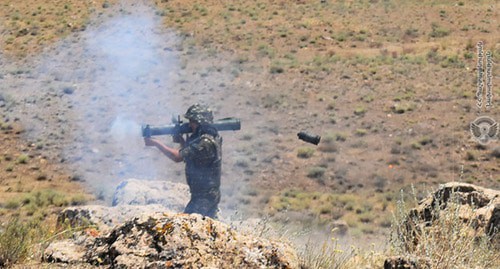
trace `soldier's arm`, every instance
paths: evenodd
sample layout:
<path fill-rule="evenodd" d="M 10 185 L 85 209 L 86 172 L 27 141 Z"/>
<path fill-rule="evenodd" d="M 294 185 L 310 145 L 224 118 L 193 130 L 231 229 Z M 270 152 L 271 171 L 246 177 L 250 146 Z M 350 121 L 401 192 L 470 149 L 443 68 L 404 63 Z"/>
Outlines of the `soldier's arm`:
<path fill-rule="evenodd" d="M 147 146 L 154 146 L 158 148 L 162 153 L 175 162 L 179 162 L 183 161 L 183 157 L 181 155 L 179 150 L 167 146 L 159 141 L 155 139 L 149 138 L 144 138 L 146 147 Z"/>

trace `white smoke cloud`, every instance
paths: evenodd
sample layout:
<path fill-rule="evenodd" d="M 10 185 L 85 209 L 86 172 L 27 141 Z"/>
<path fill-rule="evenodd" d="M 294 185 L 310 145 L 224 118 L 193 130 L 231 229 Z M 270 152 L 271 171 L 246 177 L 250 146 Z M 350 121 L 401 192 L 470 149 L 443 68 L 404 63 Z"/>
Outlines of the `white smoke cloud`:
<path fill-rule="evenodd" d="M 199 66 L 186 68 L 186 62 L 181 66 L 179 59 L 181 53 L 188 53 L 179 49 L 181 40 L 176 33 L 164 27 L 152 8 L 138 4 L 124 7 L 125 12 L 113 12 L 114 18 L 102 17 L 102 21 L 90 24 L 85 31 L 76 33 L 50 48 L 27 64 L 31 70 L 16 77 L 6 76 L 0 89 L 13 92 L 20 103 L 14 112 L 29 129 L 30 138 L 46 145 L 47 153 L 55 152 L 58 160 L 65 163 L 72 173 L 83 179 L 92 192 L 104 194 L 109 201 L 114 190 L 120 181 L 129 178 L 166 180 L 185 183 L 184 165 L 171 162 L 156 149 L 145 147 L 140 133 L 142 124 L 162 125 L 170 123 L 172 116 L 182 115 L 189 105 L 198 102 L 210 104 L 216 111 L 216 118 L 232 116 L 239 117 L 246 113 L 242 110 L 227 111 L 224 104 L 237 100 L 238 94 L 228 86 L 232 78 L 230 65 L 219 58 L 221 68 L 212 68 L 210 61 L 203 61 L 204 54 L 195 52 L 193 48 L 189 48 L 190 59 L 202 61 Z M 224 166 L 223 181 L 223 192 L 229 206 L 234 207 L 234 199 L 243 183 L 240 179 L 243 172 L 230 166 Z M 224 132 L 224 160 L 236 159 L 241 154 L 233 149 L 238 133 Z M 169 136 L 157 137 L 167 143 L 172 142 Z"/>

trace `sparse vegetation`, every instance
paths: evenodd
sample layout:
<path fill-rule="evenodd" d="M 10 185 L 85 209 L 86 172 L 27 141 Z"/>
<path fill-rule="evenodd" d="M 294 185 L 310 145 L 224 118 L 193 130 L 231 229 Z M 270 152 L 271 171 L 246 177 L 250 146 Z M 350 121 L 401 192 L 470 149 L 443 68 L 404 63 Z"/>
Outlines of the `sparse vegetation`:
<path fill-rule="evenodd" d="M 360 116 L 361 116 L 365 114 L 367 110 L 364 106 L 359 106 L 354 110 L 354 114 Z"/>
<path fill-rule="evenodd" d="M 24 154 L 23 154 L 21 155 L 17 158 L 17 163 L 20 164 L 26 164 L 28 162 L 29 158 L 30 157 Z"/>
<path fill-rule="evenodd" d="M 377 235 L 390 226 L 388 215 L 394 208 L 392 191 L 413 181 L 437 183 L 450 178 L 437 176 L 457 171 L 465 182 L 498 184 L 500 179 L 494 177 L 499 154 L 471 146 L 466 128 L 467 122 L 473 113 L 476 43 L 484 39 L 487 51 L 493 49 L 494 63 L 500 52 L 494 45 L 499 32 L 492 24 L 491 16 L 495 11 L 486 3 L 417 1 L 297 1 L 284 4 L 260 0 L 228 2 L 192 0 L 188 5 L 182 0 L 155 1 L 162 20 L 182 36 L 182 44 L 173 51 L 181 56 L 179 63 L 182 73 L 189 74 L 193 69 L 189 56 L 198 50 L 215 60 L 208 64 L 197 58 L 202 63 L 196 78 L 204 80 L 212 93 L 229 89 L 244 102 L 233 104 L 248 121 L 248 130 L 258 130 L 251 134 L 235 135 L 242 147 L 258 146 L 265 154 L 231 159 L 232 169 L 252 183 L 261 184 L 261 177 L 274 183 L 269 185 L 277 194 L 269 199 L 260 197 L 260 191 L 250 191 L 239 202 L 259 209 L 270 206 L 272 212 L 292 212 L 301 217 L 314 219 L 314 223 L 330 224 L 332 220 L 343 220 L 348 224 L 350 234 L 361 238 L 367 234 Z M 40 219 L 49 217 L 58 206 L 84 204 L 89 197 L 80 194 L 68 195 L 67 177 L 55 173 L 58 169 L 44 167 L 49 160 L 28 150 L 50 150 L 52 141 L 37 141 L 31 149 L 11 147 L 3 151 L 0 166 L 5 193 L 0 214 L 4 219 L 16 214 L 24 218 Z M 21 1 L 7 0 L 0 11 L 4 33 L 0 39 L 5 55 L 22 57 L 38 51 L 70 33 L 82 31 L 88 26 L 90 16 L 105 14 L 117 1 L 39 1 L 34 5 Z M 313 268 L 381 268 L 377 255 L 362 255 L 356 250 L 341 250 L 335 239 L 316 250 L 306 249 L 303 263 Z M 324 136 L 317 148 L 298 148 L 295 153 L 290 137 L 298 125 L 336 131 Z M 0 93 L 0 106 L 7 112 L 0 124 L 1 133 L 7 135 L 16 134 L 15 118 L 7 113 L 12 101 Z M 427 244 L 425 251 L 433 254 L 459 252 L 465 247 L 474 249 L 483 245 L 439 246 L 435 242 Z M 0 72 L 0 79 L 28 75 L 32 69 L 20 67 Z M 227 67 L 212 69 L 205 67 L 220 61 L 219 55 L 233 55 Z M 227 74 L 235 82 L 223 81 L 212 89 L 209 77 Z M 445 233 L 460 241 L 454 232 L 443 227 L 442 231 L 424 236 L 446 239 Z M 32 191 L 31 179 L 45 187 L 51 183 L 55 191 Z M 264 116 L 278 123 L 263 127 L 253 121 Z M 7 254 L 7 263 L 23 260 L 23 255 Z M 455 160 L 466 161 L 465 168 L 450 168 Z M 183 94 L 195 96 L 191 91 L 196 85 L 182 87 Z M 283 188 L 296 188 L 306 182 L 309 190 L 288 189 L 280 193 Z M 430 157 L 437 158 L 435 165 L 421 164 Z M 475 250 L 479 257 L 490 257 L 482 250 Z M 487 269 L 488 263 L 470 265 Z M 19 144 L 10 141 L 1 147 Z M 415 254 L 399 249 L 396 253 Z M 104 193 L 99 193 L 99 199 L 105 200 Z M 28 231 L 26 237 L 37 237 Z M 265 134 L 257 135 L 261 127 Z M 453 150 L 458 144 L 463 150 Z"/>
<path fill-rule="evenodd" d="M 26 260 L 35 255 L 39 255 L 39 251 L 46 246 L 47 243 L 61 235 L 56 228 L 54 217 L 56 216 L 49 212 L 55 208 L 70 205 L 81 205 L 86 203 L 89 199 L 88 195 L 80 193 L 67 196 L 56 191 L 48 189 L 46 190 L 34 191 L 27 194 L 20 198 L 14 198 L 5 202 L 2 206 L 5 210 L 6 216 L 11 216 L 0 228 L 0 267 L 12 265 Z M 10 211 L 15 211 L 15 214 L 6 214 Z M 71 235 L 71 230 L 67 232 Z"/>
<path fill-rule="evenodd" d="M 302 191 L 295 189 L 291 189 L 282 192 L 278 195 L 270 198 L 269 204 L 272 208 L 272 212 L 290 211 L 305 212 L 304 214 L 312 214 L 319 222 L 330 219 L 340 219 L 346 221 L 349 227 L 357 227 L 366 231 L 373 230 L 370 226 L 380 226 L 387 222 L 390 217 L 390 212 L 395 206 L 390 203 L 395 200 L 390 194 L 371 194 L 367 197 L 362 197 L 357 195 L 345 193 L 346 194 L 311 192 Z"/>
<path fill-rule="evenodd" d="M 44 190 L 34 191 L 29 193 L 25 195 L 21 198 L 14 198 L 7 201 L 4 207 L 8 209 L 17 209 L 20 207 L 26 207 L 30 211 L 34 212 L 36 210 L 44 211 L 47 208 L 53 206 L 57 207 L 61 207 L 71 205 L 79 205 L 84 204 L 90 199 L 86 195 L 79 193 L 72 195 L 68 196 L 59 192 L 49 189 Z"/>
<path fill-rule="evenodd" d="M 312 157 L 315 151 L 315 149 L 308 147 L 302 147 L 297 150 L 297 157 L 301 158 L 305 158 L 306 159 Z"/>
<path fill-rule="evenodd" d="M 392 106 L 391 109 L 394 113 L 398 114 L 402 114 L 407 112 L 412 111 L 415 109 L 415 104 L 413 103 L 408 102 L 404 103 L 397 103 Z"/>
<path fill-rule="evenodd" d="M 429 137 L 425 136 L 423 137 L 422 137 L 416 141 L 414 141 L 411 143 L 411 147 L 414 149 L 420 149 L 425 146 L 433 143 L 433 139 Z"/>
<path fill-rule="evenodd" d="M 434 208 L 435 215 L 440 217 L 433 220 L 433 229 L 419 228 L 413 224 L 419 223 L 415 215 L 410 215 L 409 208 L 404 199 L 399 200 L 393 223 L 391 241 L 391 249 L 396 255 L 419 257 L 425 258 L 431 268 L 495 268 L 498 260 L 498 249 L 492 246 L 488 238 L 484 235 L 479 235 L 474 232 L 477 227 L 472 217 L 467 221 L 463 221 L 458 205 L 462 203 L 459 201 L 449 202 L 446 209 L 442 209 L 437 202 Z M 406 194 L 402 192 L 402 195 L 409 195 L 416 202 L 416 194 Z M 452 192 L 450 200 L 458 199 Z"/>
<path fill-rule="evenodd" d="M 326 170 L 324 167 L 316 166 L 310 168 L 307 174 L 308 177 L 313 178 L 321 178 L 325 174 Z"/>
<path fill-rule="evenodd" d="M 0 10 L 0 14 L 2 18 L 2 28 L 7 30 L 0 38 L 4 52 L 17 56 L 23 57 L 39 51 L 44 47 L 56 41 L 59 37 L 68 35 L 72 32 L 81 31 L 85 29 L 89 21 L 89 17 L 99 9 L 106 8 L 116 1 L 111 1 L 101 0 L 89 2 L 82 1 L 60 2 L 53 2 L 46 0 L 36 2 L 36 4 L 28 4 L 22 1 L 8 0 L 3 2 Z"/>
<path fill-rule="evenodd" d="M 247 160 L 245 159 L 238 159 L 237 161 L 236 159 L 235 166 L 242 168 L 248 168 L 249 166 L 249 164 Z"/>
<path fill-rule="evenodd" d="M 440 38 L 450 35 L 450 30 L 440 26 L 436 23 L 432 23 L 431 28 L 432 29 L 429 35 L 431 36 L 429 37 Z"/>
<path fill-rule="evenodd" d="M 336 144 L 336 141 L 344 141 L 340 139 L 338 134 L 329 134 L 323 137 L 319 147 L 319 150 L 323 152 L 337 152 L 338 150 L 338 148 Z"/>
<path fill-rule="evenodd" d="M 7 222 L 5 226 L 0 229 L 0 267 L 9 266 L 24 260 L 30 251 L 35 238 L 35 234 L 38 233 L 38 228 L 36 224 L 32 223 L 25 223 L 16 218 L 14 218 Z"/>
<path fill-rule="evenodd" d="M 348 263 L 355 255 L 355 249 L 346 250 L 342 249 L 338 242 L 338 238 L 335 238 L 335 229 L 332 232 L 332 237 L 325 240 L 320 244 L 317 242 L 310 242 L 306 243 L 300 254 L 303 266 L 306 268 L 329 268 L 334 269 L 347 268 Z"/>
<path fill-rule="evenodd" d="M 355 134 L 358 136 L 365 136 L 368 132 L 368 130 L 364 129 L 356 129 Z"/>

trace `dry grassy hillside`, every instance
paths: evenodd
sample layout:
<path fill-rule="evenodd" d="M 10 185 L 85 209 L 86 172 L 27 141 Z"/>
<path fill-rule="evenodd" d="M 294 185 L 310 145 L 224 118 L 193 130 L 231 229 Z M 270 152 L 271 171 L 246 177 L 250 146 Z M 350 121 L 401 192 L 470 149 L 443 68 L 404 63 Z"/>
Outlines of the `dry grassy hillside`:
<path fill-rule="evenodd" d="M 498 143 L 482 147 L 470 139 L 469 124 L 479 115 L 498 117 L 498 109 L 477 111 L 474 98 L 477 78 L 477 42 L 484 41 L 484 51 L 491 51 L 494 59 L 499 54 L 497 9 L 495 1 L 406 1 L 402 3 L 393 1 L 245 1 L 226 3 L 218 1 L 195 1 L 190 5 L 177 1 L 160 1 L 158 14 L 164 16 L 166 26 L 179 28 L 186 36 L 185 45 L 202 47 L 208 55 L 232 55 L 235 87 L 250 88 L 251 98 L 241 106 L 266 119 L 267 123 L 245 123 L 248 133 L 241 137 L 239 149 L 243 154 L 234 165 L 254 187 L 240 201 L 251 204 L 250 209 L 266 206 L 271 214 L 282 212 L 289 218 L 291 211 L 307 211 L 311 217 L 326 223 L 339 218 L 366 233 L 372 233 L 379 227 L 387 227 L 390 213 L 398 189 L 414 184 L 421 190 L 440 182 L 459 180 L 494 187 L 499 187 Z M 294 135 L 300 129 L 324 136 L 318 147 L 296 141 Z M 493 81 L 499 75 L 493 67 Z"/>
<path fill-rule="evenodd" d="M 78 204 L 83 203 L 91 197 L 63 166 L 57 161 L 49 158 L 49 154 L 43 143 L 37 143 L 26 140 L 25 131 L 29 126 L 23 126 L 16 117 L 9 114 L 9 109 L 15 109 L 12 100 L 0 91 L 0 105 L 2 109 L 0 121 L 1 128 L 0 135 L 0 180 L 3 186 L 1 191 L 0 198 L 2 205 L 1 213 L 3 221 L 8 220 L 12 214 L 43 219 L 51 215 L 55 208 L 72 204 Z M 90 18 L 105 7 L 106 1 L 83 2 L 79 1 L 2 1 L 0 12 L 1 33 L 0 38 L 0 62 L 2 66 L 0 81 L 7 74 L 14 71 L 5 69 L 5 63 L 19 61 L 33 56 L 47 46 L 73 32 L 83 31 L 88 23 Z"/>
<path fill-rule="evenodd" d="M 494 64 L 491 74 L 493 85 L 493 108 L 479 110 L 476 105 L 478 42 L 483 42 L 484 52 L 491 52 L 493 62 L 497 62 L 500 51 L 498 1 L 319 1 L 202 1 L 159 0 L 146 2 L 156 7 L 156 18 L 161 19 L 165 28 L 171 28 L 183 38 L 179 50 L 181 70 L 193 72 L 172 88 L 181 93 L 203 91 L 214 106 L 243 120 L 243 130 L 226 138 L 224 204 L 240 208 L 249 216 L 268 216 L 282 221 L 331 225 L 340 221 L 346 223 L 352 236 L 378 235 L 387 231 L 400 189 L 408 190 L 414 184 L 419 194 L 441 182 L 462 181 L 500 189 L 500 151 L 498 141 L 483 146 L 472 140 L 468 125 L 476 118 L 485 115 L 499 121 L 498 69 Z M 9 114 L 9 99 L 0 93 L 1 122 L 0 143 L 0 202 L 4 220 L 14 214 L 31 216 L 43 211 L 42 219 L 55 207 L 88 200 L 78 178 L 66 164 L 47 152 L 56 147 L 27 140 L 18 121 Z M 51 1 L 2 1 L 0 11 L 0 63 L 27 61 L 66 36 L 85 32 L 89 25 L 117 15 L 108 13 L 120 1 Z M 296 139 L 296 133 L 302 130 L 323 136 L 317 147 Z M 19 200 L 22 195 L 48 197 L 48 202 L 40 202 L 40 208 L 29 199 Z M 229 79 L 207 86 L 204 79 L 222 75 Z M 0 70 L 0 82 L 6 74 L 15 75 L 16 71 Z M 37 191 L 50 188 L 51 193 Z"/>

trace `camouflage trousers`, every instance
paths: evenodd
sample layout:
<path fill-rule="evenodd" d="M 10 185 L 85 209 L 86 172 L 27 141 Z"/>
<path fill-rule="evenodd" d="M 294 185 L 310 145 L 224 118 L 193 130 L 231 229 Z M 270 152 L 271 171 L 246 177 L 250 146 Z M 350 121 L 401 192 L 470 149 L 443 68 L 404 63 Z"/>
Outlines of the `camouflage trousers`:
<path fill-rule="evenodd" d="M 193 213 L 197 213 L 217 220 L 218 203 L 219 204 L 221 197 L 220 190 L 217 188 L 212 188 L 204 191 L 191 192 L 191 199 L 185 208 L 184 212 L 189 214 Z"/>

